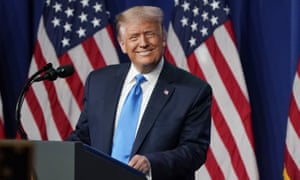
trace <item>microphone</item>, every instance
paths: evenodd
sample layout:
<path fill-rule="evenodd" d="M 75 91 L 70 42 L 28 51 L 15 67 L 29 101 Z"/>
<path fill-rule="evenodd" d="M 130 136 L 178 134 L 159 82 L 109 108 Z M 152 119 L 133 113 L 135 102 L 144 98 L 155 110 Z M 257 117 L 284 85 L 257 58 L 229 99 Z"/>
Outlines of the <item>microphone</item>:
<path fill-rule="evenodd" d="M 57 79 L 58 77 L 62 78 L 72 75 L 74 73 L 74 69 L 72 65 L 66 65 L 64 66 L 59 67 L 56 69 L 50 68 L 50 69 L 46 71 L 43 75 L 38 77 L 39 78 L 34 79 L 34 82 L 37 82 L 45 80 L 53 81 Z"/>
<path fill-rule="evenodd" d="M 35 82 L 40 82 L 38 81 L 46 80 L 53 81 L 57 79 L 57 77 L 63 78 L 71 75 L 74 73 L 74 69 L 72 65 L 67 65 L 56 68 L 58 69 L 53 69 L 52 64 L 48 63 L 36 72 L 27 80 L 20 93 L 17 101 L 15 113 L 15 116 L 17 124 L 17 131 L 19 132 L 22 139 L 27 139 L 27 134 L 24 129 L 21 123 L 21 109 L 26 93 L 31 85 Z M 44 73 L 43 76 L 39 74 Z"/>

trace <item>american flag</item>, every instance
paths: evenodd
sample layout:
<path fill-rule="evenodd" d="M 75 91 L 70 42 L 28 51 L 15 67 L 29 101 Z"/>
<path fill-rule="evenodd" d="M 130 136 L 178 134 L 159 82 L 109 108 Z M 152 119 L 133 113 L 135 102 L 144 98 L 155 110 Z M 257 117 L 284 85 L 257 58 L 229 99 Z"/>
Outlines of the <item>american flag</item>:
<path fill-rule="evenodd" d="M 243 73 L 238 53 L 231 21 L 229 17 L 230 9 L 223 0 L 174 0 L 174 13 L 168 29 L 168 33 L 166 57 L 174 64 L 194 74 L 210 83 L 213 89 L 212 121 L 211 144 L 208 151 L 208 155 L 206 163 L 196 173 L 197 179 L 213 179 L 218 180 L 227 179 L 233 180 L 238 179 L 242 180 L 249 179 L 254 180 L 259 179 L 254 148 L 254 143 L 251 120 L 251 110 Z"/>
<path fill-rule="evenodd" d="M 66 138 L 75 127 L 82 108 L 83 90 L 84 84 L 88 73 L 94 69 L 102 67 L 111 64 L 115 64 L 119 63 L 118 56 L 116 51 L 112 29 L 108 22 L 110 13 L 105 8 L 104 1 L 100 0 L 47 0 L 40 21 L 35 49 L 32 59 L 29 72 L 29 76 L 36 72 L 45 65 L 50 62 L 56 67 L 68 64 L 73 64 L 75 72 L 72 76 L 54 81 L 45 81 L 33 84 L 27 93 L 22 112 L 21 120 L 29 139 L 40 140 L 62 140 Z"/>
<path fill-rule="evenodd" d="M 283 177 L 284 175 L 284 180 L 296 180 L 300 179 L 300 120 L 300 85 L 300 61 L 299 59 L 297 70 L 295 75 L 293 87 L 291 96 L 289 114 L 287 123 L 287 127 L 286 142 L 285 149 L 284 168 Z"/>

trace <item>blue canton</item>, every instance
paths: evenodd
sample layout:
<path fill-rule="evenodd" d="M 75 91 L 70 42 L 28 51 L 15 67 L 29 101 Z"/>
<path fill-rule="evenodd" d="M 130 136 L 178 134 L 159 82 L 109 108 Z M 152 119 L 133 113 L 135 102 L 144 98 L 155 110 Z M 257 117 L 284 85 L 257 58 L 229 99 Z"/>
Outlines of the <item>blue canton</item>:
<path fill-rule="evenodd" d="M 172 25 L 176 34 L 180 41 L 184 50 L 186 57 L 190 54 L 198 47 L 213 33 L 215 29 L 221 25 L 227 20 L 229 13 L 229 9 L 227 5 L 221 0 L 175 0 L 174 3 L 175 7 L 173 16 Z"/>
<path fill-rule="evenodd" d="M 106 11 L 104 1 L 98 0 L 47 0 L 45 6 L 43 17 L 45 28 L 47 32 L 49 38 L 55 48 L 57 56 L 61 55 L 70 49 L 79 44 L 87 38 L 106 26 L 108 23 L 109 16 L 109 12 Z"/>

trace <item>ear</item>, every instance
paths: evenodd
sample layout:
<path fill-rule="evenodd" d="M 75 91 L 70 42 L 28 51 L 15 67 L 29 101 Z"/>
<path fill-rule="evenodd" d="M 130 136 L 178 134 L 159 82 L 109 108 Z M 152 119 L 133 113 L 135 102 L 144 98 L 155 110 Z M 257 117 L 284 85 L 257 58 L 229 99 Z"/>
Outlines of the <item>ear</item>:
<path fill-rule="evenodd" d="M 123 53 L 126 54 L 127 54 L 126 45 L 124 41 L 122 39 L 121 41 L 120 39 L 119 44 Z"/>
<path fill-rule="evenodd" d="M 162 41 L 163 41 L 162 44 L 164 48 L 168 45 L 167 44 L 166 35 L 164 34 Z"/>

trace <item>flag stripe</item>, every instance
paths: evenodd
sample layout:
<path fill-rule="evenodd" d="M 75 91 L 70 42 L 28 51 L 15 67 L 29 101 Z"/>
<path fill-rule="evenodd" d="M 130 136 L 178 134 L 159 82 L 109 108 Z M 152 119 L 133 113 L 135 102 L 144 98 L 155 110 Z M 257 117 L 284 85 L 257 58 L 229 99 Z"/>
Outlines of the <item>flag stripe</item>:
<path fill-rule="evenodd" d="M 46 81 L 39 83 L 33 85 L 31 95 L 35 97 L 33 103 L 31 99 L 26 98 L 25 108 L 23 113 L 27 119 L 34 119 L 34 123 L 23 120 L 25 129 L 28 133 L 30 139 L 63 140 L 75 127 L 83 105 L 82 102 L 86 78 L 92 70 L 103 67 L 109 64 L 115 64 L 119 63 L 112 28 L 108 23 L 108 11 L 105 11 L 104 1 L 89 1 L 89 5 L 84 7 L 80 2 L 74 1 L 66 2 L 62 0 L 55 1 L 46 1 L 44 12 L 41 17 L 38 32 L 38 36 L 36 46 L 37 49 L 34 53 L 29 72 L 32 74 L 38 71 L 41 67 L 47 63 L 52 63 L 54 68 L 64 65 L 71 64 L 74 66 L 75 72 L 69 77 L 51 82 Z M 89 22 L 85 22 L 82 15 L 79 19 L 79 13 L 87 15 Z M 67 9 L 74 9 L 71 16 L 65 14 Z M 62 11 L 56 11 L 54 6 L 60 6 Z M 43 119 L 37 119 L 40 115 Z M 40 108 L 31 108 L 35 106 Z"/>
<path fill-rule="evenodd" d="M 227 141 L 224 142 L 221 135 L 218 131 L 218 130 L 216 126 L 218 125 L 214 123 L 212 135 L 212 138 L 214 138 L 214 140 L 211 144 L 211 150 L 216 160 L 216 165 L 211 162 L 207 161 L 205 165 L 208 169 L 212 169 L 210 174 L 213 180 L 214 179 L 230 179 L 234 180 L 238 179 L 235 171 L 234 166 L 231 162 L 231 156 L 229 151 L 226 146 Z M 222 172 L 222 173 L 215 171 L 215 166 L 219 166 Z M 212 122 L 215 122 L 214 118 Z M 210 160 L 210 159 L 211 158 L 207 159 Z"/>
<path fill-rule="evenodd" d="M 287 149 L 291 157 L 294 158 L 295 164 L 298 168 L 299 170 L 300 168 L 300 163 L 298 159 L 297 161 L 297 154 L 300 147 L 300 138 L 297 134 L 296 130 L 293 126 L 292 124 L 288 123 L 287 130 L 288 128 L 287 136 L 287 140 L 286 144 L 288 149 Z M 289 121 L 291 120 L 289 119 L 288 119 Z"/>
<path fill-rule="evenodd" d="M 83 42 L 82 43 L 83 48 L 85 51 L 85 53 L 90 61 L 94 69 L 99 68 L 97 67 L 102 67 L 106 66 L 105 61 L 104 63 L 104 59 L 102 55 L 102 54 L 97 47 L 97 45 L 94 39 L 95 38 L 91 38 L 93 37 L 89 38 Z"/>
<path fill-rule="evenodd" d="M 297 106 L 295 97 L 292 95 L 290 103 L 290 109 L 291 109 L 289 113 L 289 121 L 291 124 L 291 125 L 295 130 L 295 134 L 299 139 L 300 137 L 300 125 L 299 121 L 300 113 L 300 108 L 298 107 Z M 300 92 L 299 90 L 298 92 Z M 293 94 L 295 94 L 294 92 Z"/>
<path fill-rule="evenodd" d="M 212 179 L 225 180 L 225 178 L 220 166 L 219 165 L 217 162 L 215 157 L 214 156 L 211 148 L 209 148 L 207 154 L 207 160 L 206 166 L 202 166 L 196 173 L 196 178 L 199 179 L 206 179 L 204 180 Z M 207 168 L 210 167 L 209 169 Z"/>
<path fill-rule="evenodd" d="M 223 55 L 217 47 L 219 47 L 216 42 L 215 38 L 212 36 L 208 38 L 206 42 L 207 48 L 212 57 L 211 59 L 213 60 L 217 70 L 221 76 L 219 76 L 222 80 L 230 98 L 235 106 L 235 108 L 239 114 L 239 115 L 243 121 L 242 120 L 243 126 L 246 130 L 247 135 L 249 140 L 250 140 L 252 146 L 254 146 L 253 144 L 252 133 L 252 127 L 249 115 L 250 115 L 250 106 L 247 100 L 243 94 L 240 88 L 241 87 L 236 80 L 232 73 L 233 72 L 228 65 L 227 61 L 225 60 Z M 223 40 L 223 42 L 229 42 L 224 40 Z M 225 46 L 220 46 L 223 47 Z"/>
<path fill-rule="evenodd" d="M 42 112 L 41 106 L 39 106 L 38 101 L 34 93 L 33 92 L 32 88 L 30 88 L 27 94 L 26 101 L 25 100 L 23 106 L 22 110 L 22 114 L 25 115 L 26 119 L 24 118 L 22 119 L 22 123 L 24 130 L 26 130 L 30 129 L 30 131 L 26 131 L 28 138 L 29 136 L 31 140 L 48 140 L 47 129 L 44 116 L 42 113 L 30 113 L 33 112 Z M 27 103 L 31 103 L 30 105 Z"/>
<path fill-rule="evenodd" d="M 50 105 L 50 110 L 51 110 L 54 121 L 62 139 L 66 137 L 70 134 L 72 130 L 72 126 L 71 126 L 65 113 L 62 107 L 60 102 L 64 102 L 59 100 L 56 89 L 54 83 L 55 82 L 43 81 L 44 86 L 48 93 L 48 98 Z M 40 51 L 38 51 L 41 48 L 37 48 L 37 51 L 35 51 L 35 54 L 38 56 L 35 58 L 40 60 L 36 62 L 38 69 L 41 69 L 45 64 L 46 66 L 47 62 L 43 55 L 44 54 Z"/>
<path fill-rule="evenodd" d="M 177 36 L 174 31 L 172 24 L 170 24 L 169 27 L 167 42 L 169 48 L 168 49 L 172 57 L 174 57 L 174 60 L 172 60 L 177 66 L 187 71 L 189 71 L 187 63 L 186 57 L 182 48 L 180 44 L 180 42 Z"/>
<path fill-rule="evenodd" d="M 116 51 L 116 44 L 114 44 L 115 40 L 114 39 L 113 32 L 110 24 L 107 27 L 101 30 L 94 35 L 94 38 L 103 57 L 106 65 L 116 64 L 120 63 L 119 60 L 118 55 Z M 99 67 L 101 66 L 97 67 L 95 68 L 101 68 Z"/>
<path fill-rule="evenodd" d="M 225 145 L 227 150 L 230 154 L 231 161 L 234 168 L 235 172 L 239 177 L 240 180 L 243 177 L 247 177 L 246 179 L 248 179 L 247 175 L 243 161 L 241 159 L 240 153 L 237 153 L 236 150 L 239 149 L 235 143 L 235 141 L 229 127 L 228 126 L 225 119 L 220 111 L 220 109 L 217 104 L 217 102 L 215 98 L 213 98 L 213 104 L 212 108 L 214 113 L 213 112 L 212 116 L 216 124 L 217 131 L 221 136 L 223 141 L 226 141 Z M 205 68 L 205 65 L 199 66 L 197 60 L 202 58 L 200 57 L 197 58 L 194 54 L 191 54 L 188 59 L 188 65 L 191 72 L 196 75 L 202 78 L 207 80 L 200 67 L 204 67 Z M 213 54 L 212 52 L 205 52 L 207 53 L 202 52 L 201 55 L 210 53 Z M 214 69 L 211 67 L 207 67 L 206 69 L 209 70 Z M 213 58 L 217 58 L 219 57 L 215 57 Z M 216 172 L 211 172 L 214 173 Z"/>
<path fill-rule="evenodd" d="M 216 127 L 212 128 L 211 136 L 212 137 L 210 138 L 215 140 L 211 142 L 211 147 L 213 148 L 208 155 L 208 159 L 206 164 L 205 165 L 213 179 L 225 179 L 223 173 L 219 171 L 216 171 L 217 167 L 219 167 L 219 164 L 222 164 L 221 168 L 227 168 L 223 170 L 223 171 L 226 175 L 227 178 L 235 174 L 232 170 L 235 168 L 229 168 L 229 172 L 227 169 L 229 167 L 231 167 L 231 163 L 227 163 L 227 165 L 223 165 L 227 162 L 223 162 L 217 163 L 218 160 L 223 159 L 219 155 L 223 154 L 222 155 L 224 159 L 225 156 L 224 153 L 231 149 L 227 149 L 222 142 L 223 141 L 218 140 L 221 138 L 216 134 L 221 134 L 221 136 L 232 134 L 231 133 L 229 129 L 226 124 L 225 127 L 220 125 L 220 123 L 225 123 L 224 118 L 220 119 L 217 115 L 221 113 L 220 112 L 216 104 L 216 102 L 214 98 L 213 97 L 212 108 L 212 115 L 213 125 L 216 124 Z M 194 54 L 191 54 L 188 59 L 188 64 L 190 71 L 191 72 L 204 80 L 206 80 L 206 78 L 198 63 L 197 59 Z M 230 141 L 233 143 L 228 143 L 229 139 L 225 137 L 222 137 L 222 139 L 227 141 L 227 145 L 230 147 L 234 147 L 235 145 L 233 141 Z M 227 154 L 226 158 L 231 158 L 232 156 L 226 153 Z M 219 130 L 214 128 L 218 128 L 223 130 L 220 131 Z M 217 159 L 214 158 L 215 155 L 218 156 Z"/>
<path fill-rule="evenodd" d="M 75 71 L 72 75 L 72 77 L 67 77 L 66 80 L 70 88 L 69 92 L 70 91 L 71 91 L 73 95 L 73 97 L 69 97 L 65 99 L 73 99 L 75 99 L 78 106 L 80 110 L 76 110 L 79 111 L 82 109 L 82 101 L 81 103 L 83 96 L 84 93 L 83 88 L 84 86 L 77 72 L 79 72 L 79 70 L 75 70 Z M 64 53 L 59 59 L 62 65 L 63 64 L 72 64 L 72 59 L 70 58 L 68 53 Z M 66 105 L 69 107 L 70 105 L 71 104 Z M 66 92 L 68 92 L 67 90 Z"/>
<path fill-rule="evenodd" d="M 168 60 L 168 62 L 174 65 L 176 65 L 176 63 L 174 59 L 174 58 L 170 52 L 169 48 L 167 46 L 164 53 L 164 57 Z"/>
<path fill-rule="evenodd" d="M 235 47 L 234 49 L 236 49 L 237 45 L 236 36 L 235 38 L 234 32 L 233 25 L 231 20 L 227 20 L 223 25 L 224 25 L 226 30 L 227 30 L 227 32 L 230 36 L 231 41 L 234 43 Z M 238 60 L 237 62 L 239 62 Z"/>
<path fill-rule="evenodd" d="M 246 168 L 248 173 L 247 173 L 251 180 L 257 178 L 256 168 L 255 155 L 250 142 L 245 140 L 241 141 L 240 138 L 245 138 L 246 133 L 244 126 L 241 121 L 242 121 L 226 88 L 223 83 L 221 75 L 218 73 L 219 71 L 213 62 L 214 61 L 205 43 L 198 48 L 195 52 L 196 59 L 198 62 L 202 70 L 206 80 L 212 85 L 214 93 L 214 97 L 219 108 L 220 114 L 223 118 L 218 120 L 226 122 L 229 127 L 227 133 L 231 132 L 229 137 L 233 136 L 234 140 L 230 141 L 224 139 L 223 141 L 233 142 L 237 143 L 235 145 L 241 155 L 241 159 L 236 159 L 231 163 L 242 163 L 238 161 L 242 159 L 242 162 L 248 165 L 241 168 Z M 222 126 L 219 130 L 220 132 L 224 131 Z M 228 147 L 230 147 L 234 144 L 229 144 Z M 244 175 L 244 172 L 238 172 Z M 232 152 L 231 155 L 237 152 Z M 253 166 L 249 166 L 250 163 Z M 218 68 L 223 68 L 222 66 Z"/>
<path fill-rule="evenodd" d="M 70 122 L 66 124 L 71 124 L 72 129 L 75 127 L 82 107 L 82 103 L 81 103 L 83 95 L 83 84 L 79 77 L 78 72 L 80 71 L 76 71 L 76 67 L 74 67 L 75 71 L 72 76 L 63 80 L 63 79 L 54 82 L 54 86 L 56 89 L 58 101 L 62 107 L 65 114 L 65 120 Z M 44 22 L 42 19 L 40 22 L 40 26 L 38 34 L 38 41 L 43 43 L 41 47 L 41 53 L 45 58 L 42 56 L 38 57 L 35 62 L 32 63 L 44 61 L 44 63 L 52 63 L 54 67 L 61 66 L 59 65 L 73 64 L 74 66 L 74 61 L 70 59 L 67 53 L 62 55 L 58 60 L 54 48 L 52 44 L 46 34 L 47 34 L 44 28 Z M 68 135 L 65 133 L 54 137 L 59 139 L 64 138 Z M 50 129 L 56 132 L 57 127 L 56 129 L 53 125 Z M 46 111 L 50 112 L 50 106 L 48 109 L 44 109 L 41 113 Z M 81 64 L 80 69 L 85 66 Z M 70 130 L 67 126 L 65 130 Z M 38 59 L 41 58 L 41 60 Z M 48 100 L 51 101 L 53 100 Z M 54 133 L 49 133 L 52 134 Z"/>
<path fill-rule="evenodd" d="M 283 173 L 284 179 L 300 179 L 300 155 L 299 151 L 300 147 L 300 125 L 299 121 L 300 117 L 300 94 L 299 96 L 300 88 L 300 61 L 299 59 L 297 69 L 295 75 L 293 87 L 291 96 L 290 100 L 289 115 L 287 121 L 286 140 L 284 166 L 284 171 Z"/>
<path fill-rule="evenodd" d="M 251 109 L 241 64 L 236 46 L 236 41 L 233 30 L 231 21 L 228 17 L 227 13 L 228 8 L 223 1 L 216 1 L 216 6 L 214 10 L 209 2 L 192 0 L 176 0 L 173 19 L 169 26 L 167 42 L 166 57 L 176 65 L 186 70 L 207 81 L 213 88 L 211 143 L 209 149 L 208 157 L 205 164 L 196 174 L 198 179 L 202 179 L 204 174 L 205 179 L 249 179 L 258 180 L 258 174 L 254 149 L 254 143 L 251 120 Z"/>
<path fill-rule="evenodd" d="M 34 113 L 33 116 L 36 123 L 38 127 L 40 134 L 41 138 L 44 140 L 48 140 L 46 125 L 46 121 L 45 118 L 42 113 Z M 30 88 L 26 96 L 27 96 L 26 99 L 29 104 L 30 104 L 29 108 L 30 108 L 32 112 L 42 112 L 42 109 L 40 105 L 39 104 L 38 99 L 34 93 L 32 87 L 30 87 Z"/>
<path fill-rule="evenodd" d="M 224 60 L 227 65 L 227 67 L 230 71 L 231 76 L 237 81 L 239 88 L 241 92 L 239 94 L 241 93 L 244 97 L 242 97 L 246 99 L 246 101 L 242 103 L 244 103 L 249 106 L 247 109 L 250 109 L 250 106 L 248 102 L 249 100 L 246 86 L 241 65 L 236 47 L 236 46 L 231 38 L 232 38 L 230 34 L 233 31 L 231 27 L 229 27 L 229 24 L 231 24 L 231 21 L 227 20 L 224 25 L 217 28 L 214 33 L 215 40 L 221 53 L 224 58 Z"/>

